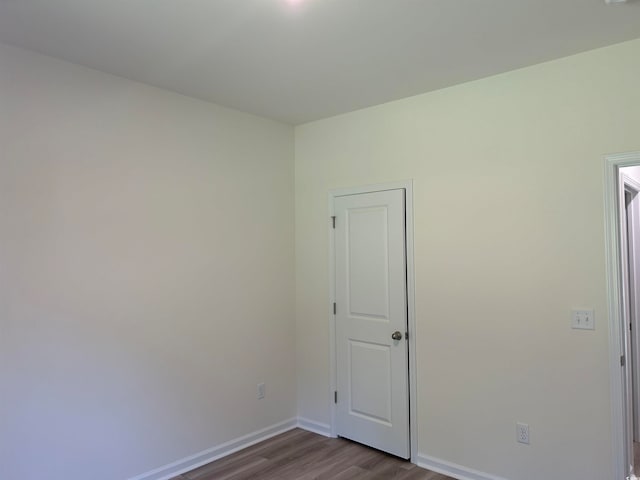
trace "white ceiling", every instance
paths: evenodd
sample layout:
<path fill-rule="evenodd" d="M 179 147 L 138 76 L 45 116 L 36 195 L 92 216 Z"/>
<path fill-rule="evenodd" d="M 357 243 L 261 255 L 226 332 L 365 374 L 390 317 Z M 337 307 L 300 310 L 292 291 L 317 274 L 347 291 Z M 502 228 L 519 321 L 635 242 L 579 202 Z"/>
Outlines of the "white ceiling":
<path fill-rule="evenodd" d="M 587 50 L 640 37 L 640 0 L 631 0 L 625 4 L 607 7 L 602 0 L 0 0 L 0 41 L 230 107 L 290 123 L 297 124 L 417 94 Z"/>

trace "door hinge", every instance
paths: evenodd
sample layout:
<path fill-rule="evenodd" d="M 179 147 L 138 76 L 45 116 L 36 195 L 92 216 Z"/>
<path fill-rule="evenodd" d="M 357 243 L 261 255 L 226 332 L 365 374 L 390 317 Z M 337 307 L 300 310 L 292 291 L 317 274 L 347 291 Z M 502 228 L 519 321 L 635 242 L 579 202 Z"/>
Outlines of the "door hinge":
<path fill-rule="evenodd" d="M 337 404 L 337 391 L 334 391 L 334 403 Z"/>
<path fill-rule="evenodd" d="M 331 217 L 332 221 L 332 226 L 334 230 L 336 227 L 336 216 L 333 216 Z"/>
<path fill-rule="evenodd" d="M 336 315 L 337 313 L 337 306 L 335 301 L 333 304 L 333 314 Z"/>
<path fill-rule="evenodd" d="M 620 364 L 621 366 L 625 366 L 625 356 L 623 355 L 624 356 L 620 356 Z"/>

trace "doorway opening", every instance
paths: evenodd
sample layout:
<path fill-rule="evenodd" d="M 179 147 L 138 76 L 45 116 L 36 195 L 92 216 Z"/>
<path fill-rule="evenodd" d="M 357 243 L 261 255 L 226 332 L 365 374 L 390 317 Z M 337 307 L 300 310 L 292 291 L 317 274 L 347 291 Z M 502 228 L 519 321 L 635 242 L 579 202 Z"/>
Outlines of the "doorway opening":
<path fill-rule="evenodd" d="M 636 474 L 640 472 L 640 244 L 640 152 L 606 156 L 605 162 L 605 209 L 609 318 L 610 363 L 614 467 L 614 480 L 637 479 Z"/>

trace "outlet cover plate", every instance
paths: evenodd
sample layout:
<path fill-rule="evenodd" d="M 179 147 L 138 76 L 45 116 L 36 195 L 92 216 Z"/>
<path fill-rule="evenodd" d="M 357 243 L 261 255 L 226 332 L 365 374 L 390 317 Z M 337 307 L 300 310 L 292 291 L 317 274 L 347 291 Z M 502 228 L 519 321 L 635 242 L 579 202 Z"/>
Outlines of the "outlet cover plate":
<path fill-rule="evenodd" d="M 517 442 L 525 444 L 529 444 L 529 425 L 527 424 L 522 423 L 518 422 L 516 425 L 517 429 Z"/>
<path fill-rule="evenodd" d="M 574 309 L 571 313 L 571 325 L 573 329 L 595 330 L 595 318 L 593 309 Z"/>

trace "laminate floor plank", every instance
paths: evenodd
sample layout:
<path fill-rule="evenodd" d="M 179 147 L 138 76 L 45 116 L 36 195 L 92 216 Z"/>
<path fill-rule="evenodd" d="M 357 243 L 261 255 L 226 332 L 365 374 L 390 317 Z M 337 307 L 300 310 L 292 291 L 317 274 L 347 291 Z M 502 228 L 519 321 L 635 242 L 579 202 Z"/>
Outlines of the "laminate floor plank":
<path fill-rule="evenodd" d="M 171 480 L 454 480 L 449 477 L 423 469 L 399 458 L 342 438 L 337 439 L 329 438 L 299 429 L 294 429 L 176 477 Z"/>
<path fill-rule="evenodd" d="M 435 472 L 429 471 L 416 467 L 416 469 L 407 471 L 406 473 L 396 478 L 395 480 L 452 480 L 451 478 L 440 474 Z"/>
<path fill-rule="evenodd" d="M 205 468 L 198 469 L 193 472 L 186 474 L 182 474 L 189 480 L 229 480 L 239 475 L 243 475 L 250 472 L 259 471 L 264 468 L 269 464 L 268 460 L 262 457 L 256 456 L 228 463 L 228 464 L 219 465 L 214 468 L 209 469 Z"/>
<path fill-rule="evenodd" d="M 288 448 L 306 439 L 313 438 L 311 433 L 300 429 L 294 429 L 272 438 L 267 441 L 261 442 L 246 448 L 231 455 L 237 458 L 241 458 L 253 455 L 258 455 L 269 459 L 272 455 L 280 453 L 283 448 Z"/>
<path fill-rule="evenodd" d="M 338 474 L 333 477 L 334 480 L 365 480 L 369 478 L 369 472 L 366 470 L 356 466 L 352 466 Z"/>
<path fill-rule="evenodd" d="M 324 442 L 317 448 L 309 451 L 307 455 L 298 457 L 289 462 L 278 462 L 279 467 L 277 470 L 264 475 L 264 480 L 299 479 L 309 474 L 313 474 L 317 477 L 321 468 L 327 464 L 327 459 L 333 458 L 341 453 L 336 445 L 332 445 Z"/>
<path fill-rule="evenodd" d="M 305 456 L 297 458 L 296 460 L 288 463 L 281 463 L 278 469 L 268 475 L 264 475 L 264 480 L 296 479 L 315 472 L 317 476 L 317 469 L 325 462 L 327 458 L 332 458 L 339 452 L 336 448 L 330 445 L 326 444 L 308 452 Z"/>
<path fill-rule="evenodd" d="M 316 468 L 313 473 L 315 474 L 314 479 L 317 480 L 330 480 L 351 466 L 356 466 L 372 454 L 367 448 L 357 448 L 361 446 L 354 447 L 357 444 L 353 444 L 353 447 L 351 446 L 345 448 L 337 455 L 321 463 L 320 468 Z"/>

